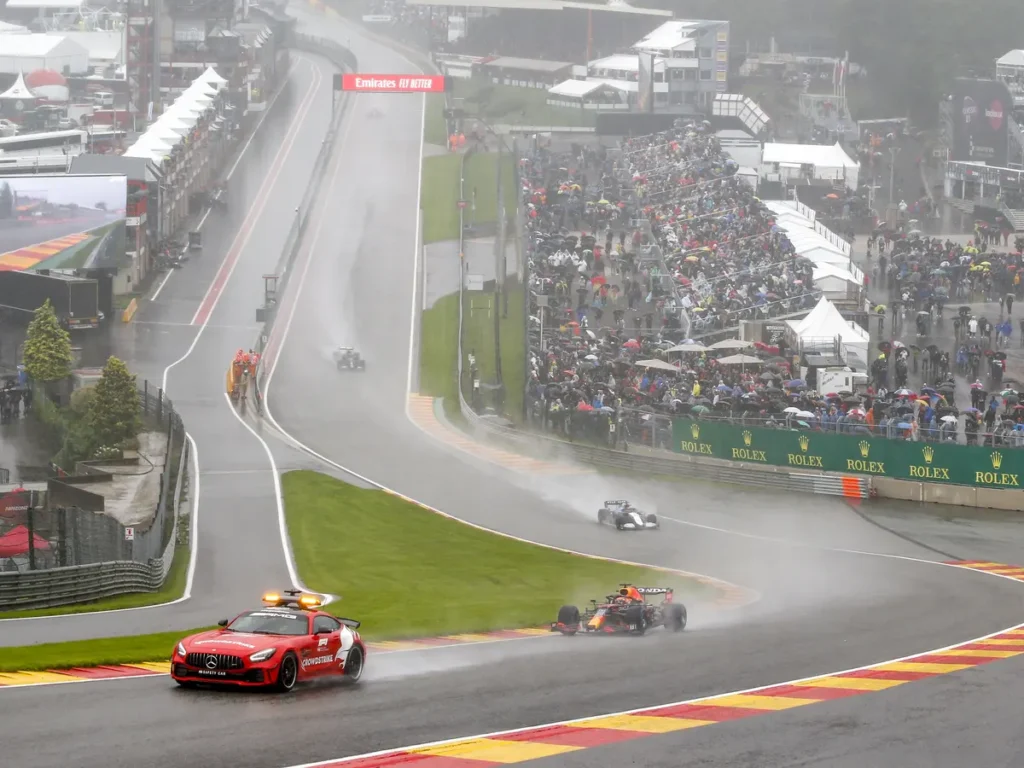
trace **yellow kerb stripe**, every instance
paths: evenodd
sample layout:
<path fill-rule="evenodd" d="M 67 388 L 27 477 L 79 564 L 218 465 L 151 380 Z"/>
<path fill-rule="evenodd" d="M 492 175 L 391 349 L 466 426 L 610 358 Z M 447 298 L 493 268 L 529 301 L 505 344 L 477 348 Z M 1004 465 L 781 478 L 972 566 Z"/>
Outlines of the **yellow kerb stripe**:
<path fill-rule="evenodd" d="M 795 684 L 801 686 L 828 688 L 834 688 L 846 690 L 875 691 L 884 690 L 901 685 L 908 681 L 874 678 L 860 678 L 835 676 L 816 679 Z"/>
<path fill-rule="evenodd" d="M 612 716 L 592 719 L 569 724 L 571 727 L 631 731 L 649 733 L 665 733 L 713 724 L 713 721 L 708 721 L 683 718 L 664 717 L 637 715 L 616 715 Z"/>
<path fill-rule="evenodd" d="M 82 679 L 69 675 L 46 671 L 36 671 L 32 672 L 24 672 L 0 673 L 0 686 L 14 686 L 47 683 L 78 682 Z"/>
<path fill-rule="evenodd" d="M 705 700 L 694 703 L 700 706 L 715 706 L 743 708 L 770 711 L 783 710 L 807 705 L 814 702 L 814 700 L 776 696 L 764 696 L 752 694 L 736 694 L 713 699 Z"/>
<path fill-rule="evenodd" d="M 995 650 L 952 649 L 934 655 L 947 656 L 978 657 L 979 658 L 1010 658 L 1024 653 L 1024 650 L 1017 651 L 1011 650 Z"/>
<path fill-rule="evenodd" d="M 413 753 L 443 757 L 485 761 L 507 764 L 523 762 L 575 751 L 579 751 L 580 747 L 532 742 L 518 742 L 484 738 L 482 739 L 471 739 L 446 745 L 409 750 Z"/>

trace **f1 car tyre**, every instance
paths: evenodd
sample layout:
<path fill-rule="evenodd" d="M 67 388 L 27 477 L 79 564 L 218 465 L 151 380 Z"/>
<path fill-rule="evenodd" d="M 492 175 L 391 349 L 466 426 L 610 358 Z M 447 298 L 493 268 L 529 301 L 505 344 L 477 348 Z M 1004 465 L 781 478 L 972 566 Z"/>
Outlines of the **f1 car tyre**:
<path fill-rule="evenodd" d="M 656 528 L 660 527 L 657 518 L 655 514 L 651 513 L 646 515 L 645 518 L 646 523 Z"/>
<path fill-rule="evenodd" d="M 640 635 L 645 634 L 647 627 L 647 623 L 644 606 L 633 606 L 624 611 L 623 618 L 625 623 L 629 626 L 630 630 Z"/>
<path fill-rule="evenodd" d="M 362 651 L 358 646 L 354 646 L 349 652 L 344 671 L 345 677 L 353 684 L 358 683 L 361 678 L 364 667 L 364 660 Z"/>
<path fill-rule="evenodd" d="M 672 604 L 664 607 L 664 626 L 671 631 L 676 632 L 680 632 L 684 630 L 687 623 L 687 613 L 684 605 L 680 604 Z"/>
<path fill-rule="evenodd" d="M 598 524 L 609 524 L 609 512 L 605 509 L 601 508 L 598 512 Z"/>
<path fill-rule="evenodd" d="M 297 681 L 298 671 L 298 665 L 297 660 L 294 654 L 289 652 L 283 657 L 279 666 L 276 685 L 276 689 L 280 692 L 290 692 L 295 686 Z"/>
<path fill-rule="evenodd" d="M 558 623 L 567 627 L 572 627 L 572 630 L 564 630 L 563 633 L 567 635 L 572 635 L 576 634 L 580 620 L 580 613 L 578 607 L 571 605 L 564 605 L 559 610 L 557 619 Z"/>

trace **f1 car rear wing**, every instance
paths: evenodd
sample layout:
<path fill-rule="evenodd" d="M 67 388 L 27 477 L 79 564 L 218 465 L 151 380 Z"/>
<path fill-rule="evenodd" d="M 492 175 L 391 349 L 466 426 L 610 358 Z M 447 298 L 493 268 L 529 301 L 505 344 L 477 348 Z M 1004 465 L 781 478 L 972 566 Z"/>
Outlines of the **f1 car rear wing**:
<path fill-rule="evenodd" d="M 666 595 L 666 602 L 671 602 L 675 589 L 662 587 L 634 587 L 642 596 L 655 595 Z M 634 586 L 624 582 L 620 587 L 629 587 Z"/>
<path fill-rule="evenodd" d="M 630 504 L 628 500 L 607 500 L 603 502 L 606 507 L 615 506 L 621 506 Z"/>

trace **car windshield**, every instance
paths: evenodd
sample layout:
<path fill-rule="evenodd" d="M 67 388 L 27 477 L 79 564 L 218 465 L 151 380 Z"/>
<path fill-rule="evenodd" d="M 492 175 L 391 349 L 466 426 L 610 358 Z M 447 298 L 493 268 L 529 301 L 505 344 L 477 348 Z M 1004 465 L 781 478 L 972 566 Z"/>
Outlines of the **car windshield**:
<path fill-rule="evenodd" d="M 231 631 L 259 634 L 266 634 L 296 636 L 308 634 L 308 618 L 305 614 L 265 611 L 253 611 L 240 616 L 228 625 L 227 629 Z"/>

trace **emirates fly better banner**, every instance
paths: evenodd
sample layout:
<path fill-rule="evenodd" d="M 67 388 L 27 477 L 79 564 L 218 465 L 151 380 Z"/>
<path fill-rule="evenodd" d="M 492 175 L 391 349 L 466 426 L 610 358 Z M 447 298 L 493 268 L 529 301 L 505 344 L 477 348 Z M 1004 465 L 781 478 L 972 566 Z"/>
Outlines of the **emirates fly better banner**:
<path fill-rule="evenodd" d="M 365 74 L 343 74 L 342 79 L 342 91 L 367 92 L 416 93 L 422 92 L 437 93 L 446 91 L 446 77 L 442 75 Z"/>

